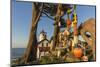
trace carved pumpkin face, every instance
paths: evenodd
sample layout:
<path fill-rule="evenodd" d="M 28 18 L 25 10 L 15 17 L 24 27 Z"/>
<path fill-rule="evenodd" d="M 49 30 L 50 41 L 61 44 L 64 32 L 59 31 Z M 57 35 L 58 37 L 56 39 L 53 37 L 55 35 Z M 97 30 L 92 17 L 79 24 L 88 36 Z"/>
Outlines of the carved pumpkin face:
<path fill-rule="evenodd" d="M 82 55 L 82 49 L 80 48 L 75 48 L 73 51 L 73 53 L 76 58 L 80 58 Z"/>

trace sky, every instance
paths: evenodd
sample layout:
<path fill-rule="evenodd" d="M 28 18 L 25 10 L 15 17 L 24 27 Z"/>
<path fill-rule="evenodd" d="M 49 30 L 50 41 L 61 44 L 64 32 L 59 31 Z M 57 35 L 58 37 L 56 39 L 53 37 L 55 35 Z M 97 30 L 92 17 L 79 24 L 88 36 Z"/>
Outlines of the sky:
<path fill-rule="evenodd" d="M 27 47 L 29 36 L 31 26 L 32 18 L 32 2 L 17 2 L 14 0 L 12 0 L 12 48 L 18 48 Z M 76 11 L 78 16 L 78 26 L 81 22 L 82 23 L 88 19 L 92 17 L 93 18 L 95 18 L 95 7 L 93 6 L 88 6 L 84 5 L 86 6 L 81 5 L 77 5 Z M 45 17 L 41 17 L 39 23 L 38 22 L 37 35 L 37 39 L 38 37 L 40 32 L 43 30 L 46 32 L 47 32 L 47 36 L 49 37 L 47 37 L 49 40 L 52 35 L 54 30 L 53 31 L 53 27 L 54 29 L 53 24 L 55 22 L 50 19 L 46 17 L 44 18 Z M 66 18 L 66 17 L 67 16 L 63 17 Z"/>

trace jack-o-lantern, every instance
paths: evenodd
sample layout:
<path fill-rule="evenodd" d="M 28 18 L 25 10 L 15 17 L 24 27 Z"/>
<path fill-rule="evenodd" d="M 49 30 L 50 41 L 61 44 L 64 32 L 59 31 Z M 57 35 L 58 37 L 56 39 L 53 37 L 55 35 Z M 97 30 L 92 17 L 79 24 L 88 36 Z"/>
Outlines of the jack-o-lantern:
<path fill-rule="evenodd" d="M 75 48 L 73 51 L 73 53 L 76 58 L 80 58 L 82 55 L 82 49 L 80 48 Z"/>

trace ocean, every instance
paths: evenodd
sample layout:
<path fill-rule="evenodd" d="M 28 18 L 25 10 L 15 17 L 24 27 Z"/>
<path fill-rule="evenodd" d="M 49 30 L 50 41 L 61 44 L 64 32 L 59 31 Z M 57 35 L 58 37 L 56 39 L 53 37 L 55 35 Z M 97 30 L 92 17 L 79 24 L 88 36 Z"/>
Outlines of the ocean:
<path fill-rule="evenodd" d="M 17 58 L 20 57 L 24 54 L 26 48 L 11 48 L 11 59 Z"/>

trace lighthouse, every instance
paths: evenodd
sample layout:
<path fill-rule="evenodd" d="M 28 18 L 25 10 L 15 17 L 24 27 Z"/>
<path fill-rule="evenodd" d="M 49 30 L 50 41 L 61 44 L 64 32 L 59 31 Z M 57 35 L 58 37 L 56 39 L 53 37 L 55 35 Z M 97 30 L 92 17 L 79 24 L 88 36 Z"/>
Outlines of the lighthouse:
<path fill-rule="evenodd" d="M 45 33 L 43 29 L 40 33 L 39 37 L 39 41 L 41 41 L 47 38 L 46 33 L 46 31 Z"/>

